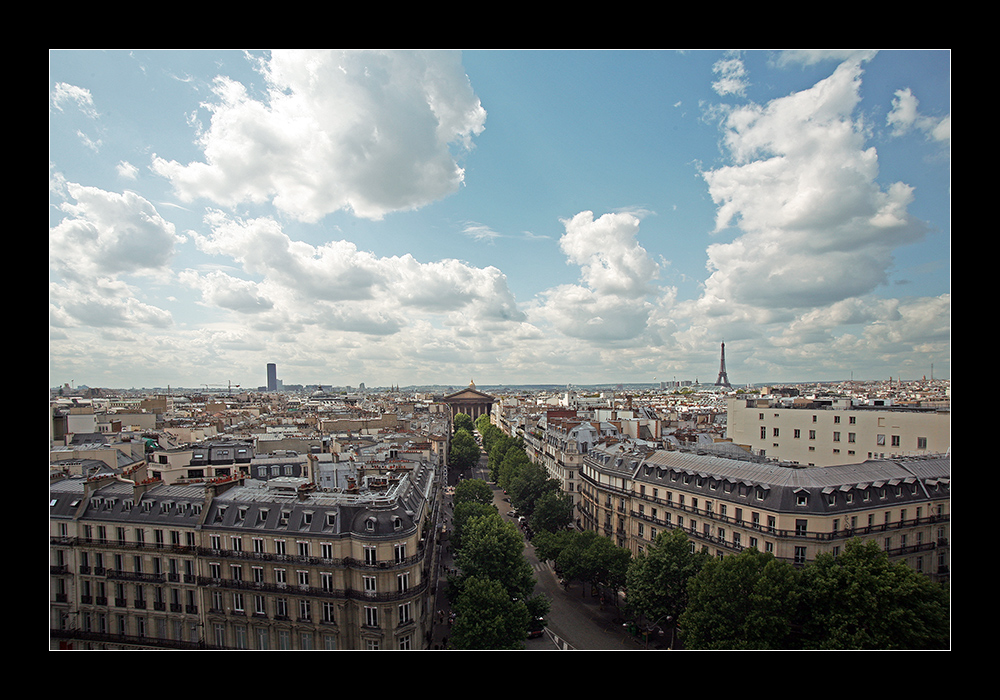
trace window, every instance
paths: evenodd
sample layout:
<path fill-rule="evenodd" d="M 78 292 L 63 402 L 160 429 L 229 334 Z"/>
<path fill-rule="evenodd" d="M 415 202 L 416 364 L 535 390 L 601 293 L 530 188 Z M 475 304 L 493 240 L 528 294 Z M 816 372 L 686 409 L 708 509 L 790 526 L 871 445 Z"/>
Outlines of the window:
<path fill-rule="evenodd" d="M 405 624 L 412 621 L 412 614 L 411 603 L 400 604 L 398 607 L 399 624 Z"/>
<path fill-rule="evenodd" d="M 365 606 L 365 625 L 372 627 L 377 627 L 379 623 L 378 608 L 370 606 Z"/>
<path fill-rule="evenodd" d="M 322 615 L 322 621 L 328 623 L 334 623 L 335 621 L 336 604 L 331 601 L 323 601 L 321 613 Z"/>
<path fill-rule="evenodd" d="M 371 595 L 376 594 L 376 578 L 373 576 L 363 576 L 364 590 L 366 594 Z"/>

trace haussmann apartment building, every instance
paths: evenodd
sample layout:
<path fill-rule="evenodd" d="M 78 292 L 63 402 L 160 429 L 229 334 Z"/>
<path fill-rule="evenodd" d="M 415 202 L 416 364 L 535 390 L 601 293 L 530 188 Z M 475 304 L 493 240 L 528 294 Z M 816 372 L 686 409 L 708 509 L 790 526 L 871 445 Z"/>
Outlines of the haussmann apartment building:
<path fill-rule="evenodd" d="M 950 457 L 930 455 L 895 459 L 875 459 L 827 467 L 804 467 L 765 461 L 759 458 L 736 459 L 672 450 L 641 452 L 612 443 L 589 451 L 583 461 L 579 515 L 582 528 L 597 531 L 636 554 L 645 550 L 662 531 L 677 528 L 686 531 L 693 545 L 720 557 L 752 547 L 798 566 L 814 560 L 821 553 L 838 554 L 850 538 L 873 540 L 888 553 L 891 561 L 901 561 L 939 581 L 948 578 L 950 563 Z"/>
<path fill-rule="evenodd" d="M 50 485 L 50 637 L 52 648 L 97 649 L 344 649 L 349 650 L 424 649 L 430 638 L 435 567 L 438 470 L 426 460 L 397 470 L 369 470 L 341 489 L 321 489 L 305 478 L 249 479 L 239 475 L 169 483 L 154 478 L 138 481 L 117 476 L 56 478 Z"/>

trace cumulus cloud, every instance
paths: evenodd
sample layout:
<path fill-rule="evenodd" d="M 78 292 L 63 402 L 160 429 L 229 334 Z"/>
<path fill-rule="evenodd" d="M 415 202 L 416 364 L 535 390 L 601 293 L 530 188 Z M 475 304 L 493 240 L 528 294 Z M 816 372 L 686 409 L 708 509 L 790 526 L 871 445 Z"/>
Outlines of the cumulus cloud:
<path fill-rule="evenodd" d="M 120 194 L 67 182 L 64 189 L 76 203 L 64 202 L 60 209 L 68 215 L 50 230 L 50 262 L 66 277 L 88 278 L 163 269 L 173 255 L 176 244 L 183 239 L 176 234 L 174 225 L 160 216 L 153 205 L 141 196 L 129 191 Z"/>
<path fill-rule="evenodd" d="M 533 309 L 533 314 L 567 336 L 590 340 L 625 341 L 636 337 L 645 330 L 653 307 L 648 298 L 659 293 L 653 282 L 659 275 L 659 266 L 637 240 L 640 219 L 632 213 L 607 213 L 596 219 L 592 211 L 585 211 L 563 221 L 565 233 L 559 240 L 560 248 L 566 256 L 568 264 L 579 265 L 581 270 L 580 285 L 561 285 L 545 291 L 541 296 L 542 302 Z"/>
<path fill-rule="evenodd" d="M 364 218 L 382 219 L 387 213 L 418 208 L 455 192 L 464 181 L 464 172 L 451 148 L 470 149 L 473 137 L 483 131 L 486 113 L 474 93 L 456 54 L 442 51 L 417 52 L 331 51 L 320 52 L 276 51 L 258 64 L 266 82 L 266 96 L 257 100 L 244 85 L 225 77 L 218 77 L 214 91 L 215 101 L 204 106 L 212 113 L 209 127 L 197 138 L 206 160 L 184 164 L 154 155 L 152 169 L 172 182 L 179 196 L 188 201 L 203 196 L 225 207 L 245 202 L 271 202 L 280 210 L 303 221 L 314 221 L 342 209 Z"/>
<path fill-rule="evenodd" d="M 56 327 L 134 328 L 143 327 L 163 328 L 172 324 L 172 318 L 169 312 L 141 300 L 137 289 L 121 281 L 120 276 L 148 274 L 166 274 L 166 268 L 182 238 L 176 234 L 173 224 L 162 218 L 150 202 L 132 192 L 116 193 L 64 181 L 60 176 L 53 179 L 59 183 L 58 192 L 76 201 L 60 205 L 66 217 L 50 229 L 50 266 L 56 276 L 50 285 L 50 323 Z"/>
<path fill-rule="evenodd" d="M 194 235 L 195 243 L 204 252 L 233 259 L 249 276 L 264 280 L 259 284 L 236 280 L 227 275 L 216 274 L 197 278 L 205 302 L 248 313 L 268 312 L 291 323 L 316 323 L 319 327 L 372 333 L 379 335 L 394 333 L 418 317 L 431 318 L 443 325 L 522 323 L 525 318 L 508 286 L 505 276 L 495 267 L 478 268 L 454 259 L 423 263 L 410 255 L 382 257 L 358 249 L 354 243 L 339 240 L 316 246 L 291 239 L 276 220 L 269 218 L 237 220 L 215 211 L 205 219 L 212 231 L 207 235 Z"/>
<path fill-rule="evenodd" d="M 876 150 L 865 145 L 865 129 L 852 117 L 859 100 L 861 62 L 851 61 L 841 64 L 832 75 L 811 88 L 764 104 L 732 108 L 725 123 L 725 141 L 734 164 L 702 173 L 718 206 L 716 229 L 720 232 L 733 225 L 743 233 L 732 242 L 712 244 L 708 249 L 710 275 L 705 285 L 705 296 L 729 305 L 744 304 L 773 308 L 812 308 L 873 291 L 886 281 L 895 248 L 922 239 L 926 228 L 906 212 L 914 193 L 905 183 L 895 183 L 883 190 L 877 182 L 878 164 Z"/>
<path fill-rule="evenodd" d="M 950 144 L 950 114 L 938 118 L 922 115 L 919 110 L 919 101 L 909 88 L 904 88 L 896 91 L 892 109 L 887 116 L 887 123 L 891 128 L 894 136 L 901 136 L 915 128 L 925 133 L 928 138 L 934 141 Z"/>

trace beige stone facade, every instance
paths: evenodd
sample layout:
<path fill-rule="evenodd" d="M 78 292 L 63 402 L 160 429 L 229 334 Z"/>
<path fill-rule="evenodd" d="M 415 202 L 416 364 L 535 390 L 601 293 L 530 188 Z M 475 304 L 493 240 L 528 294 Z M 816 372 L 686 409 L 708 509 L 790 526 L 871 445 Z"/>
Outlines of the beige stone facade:
<path fill-rule="evenodd" d="M 590 452 L 583 462 L 580 514 L 584 529 L 595 530 L 638 555 L 664 530 L 680 528 L 688 534 L 694 545 L 719 557 L 753 547 L 799 566 L 808 563 L 821 553 L 838 553 L 852 536 L 876 541 L 891 557 L 939 580 L 948 578 L 950 567 L 950 458 L 932 457 L 868 461 L 856 464 L 828 467 L 796 468 L 764 462 L 734 460 L 674 451 L 660 451 L 640 454 L 604 449 Z"/>
<path fill-rule="evenodd" d="M 854 407 L 835 403 L 823 405 L 807 402 L 788 404 L 761 399 L 734 399 L 729 399 L 727 414 L 727 436 L 736 443 L 749 446 L 753 452 L 773 459 L 807 465 L 825 466 L 860 462 L 869 459 L 889 458 L 947 453 L 950 448 L 950 411 L 943 409 L 932 410 L 888 407 Z"/>
<path fill-rule="evenodd" d="M 436 470 L 427 462 L 405 472 L 381 476 L 371 470 L 356 487 L 337 493 L 321 492 L 302 478 L 167 485 L 157 481 L 139 485 L 112 478 L 95 481 L 69 478 L 54 483 L 50 489 L 51 637 L 53 648 L 270 649 L 424 649 L 430 637 L 436 550 Z"/>

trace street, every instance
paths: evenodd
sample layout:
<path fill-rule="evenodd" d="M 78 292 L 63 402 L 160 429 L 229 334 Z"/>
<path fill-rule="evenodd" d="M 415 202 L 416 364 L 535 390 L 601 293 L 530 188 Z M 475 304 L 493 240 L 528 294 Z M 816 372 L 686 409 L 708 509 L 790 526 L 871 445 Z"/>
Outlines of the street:
<path fill-rule="evenodd" d="M 552 606 L 546 618 L 548 624 L 544 634 L 540 637 L 526 640 L 526 650 L 634 650 L 642 648 L 641 644 L 626 632 L 613 601 L 606 604 L 592 594 L 591 585 L 575 583 L 563 588 L 549 564 L 538 560 L 533 546 L 526 539 L 524 554 L 534 571 L 536 580 L 535 595 L 546 595 Z M 516 518 L 506 514 L 512 509 L 502 490 L 490 482 L 486 455 L 481 455 L 479 462 L 469 473 L 469 477 L 482 480 L 490 484 L 494 494 L 494 504 L 504 520 L 516 523 Z M 442 578 L 441 590 L 447 585 Z"/>

